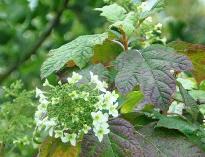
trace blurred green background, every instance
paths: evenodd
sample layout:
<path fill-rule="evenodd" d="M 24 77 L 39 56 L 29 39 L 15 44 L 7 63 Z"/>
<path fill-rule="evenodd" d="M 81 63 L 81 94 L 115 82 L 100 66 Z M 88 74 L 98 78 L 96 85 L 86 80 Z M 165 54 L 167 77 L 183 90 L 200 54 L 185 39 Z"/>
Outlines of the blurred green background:
<path fill-rule="evenodd" d="M 56 48 L 70 41 L 80 35 L 97 33 L 101 33 L 106 29 L 105 24 L 105 19 L 99 16 L 93 9 L 97 7 L 102 7 L 104 4 L 103 0 L 26 0 L 0 0 L 0 85 L 6 85 L 11 83 L 20 78 L 29 90 L 40 84 L 40 67 L 50 49 Z M 164 28 L 164 34 L 167 38 L 168 42 L 180 39 L 187 42 L 205 44 L 205 0 L 166 0 L 166 7 L 164 11 L 156 15 L 155 19 L 163 24 Z M 52 29 L 50 29 L 50 25 L 52 25 Z M 53 22 L 56 18 L 58 20 Z"/>

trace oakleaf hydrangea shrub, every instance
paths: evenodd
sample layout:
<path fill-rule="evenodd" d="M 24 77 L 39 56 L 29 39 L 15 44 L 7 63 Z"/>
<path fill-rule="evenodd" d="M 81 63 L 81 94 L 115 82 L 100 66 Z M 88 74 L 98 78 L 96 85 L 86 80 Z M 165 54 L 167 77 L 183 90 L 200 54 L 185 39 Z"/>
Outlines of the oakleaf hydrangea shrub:
<path fill-rule="evenodd" d="M 36 89 L 36 95 L 39 99 L 38 109 L 35 114 L 36 128 L 38 131 L 45 130 L 51 137 L 60 138 L 63 143 L 67 143 L 70 142 L 74 147 L 78 141 L 82 139 L 83 135 L 88 133 L 88 131 L 92 129 L 95 135 L 101 143 L 104 135 L 110 132 L 108 123 L 109 117 L 118 117 L 118 101 L 117 103 L 118 95 L 113 91 L 111 92 L 107 90 L 108 86 L 106 82 L 99 80 L 97 75 L 95 75 L 90 71 L 90 82 L 87 84 L 80 84 L 79 81 L 84 77 L 77 73 L 73 72 L 72 77 L 67 78 L 67 83 L 63 84 L 59 81 L 59 85 L 55 86 L 51 85 L 47 79 L 43 85 L 46 89 L 43 91 L 37 88 Z"/>

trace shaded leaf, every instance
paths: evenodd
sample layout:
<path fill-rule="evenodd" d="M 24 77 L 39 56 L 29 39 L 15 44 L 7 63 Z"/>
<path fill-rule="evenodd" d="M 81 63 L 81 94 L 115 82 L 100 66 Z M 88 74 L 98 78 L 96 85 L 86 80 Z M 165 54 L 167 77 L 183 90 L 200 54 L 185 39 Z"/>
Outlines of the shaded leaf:
<path fill-rule="evenodd" d="M 193 119 L 195 120 L 193 121 L 196 121 L 199 113 L 198 106 L 197 102 L 192 98 L 188 92 L 182 85 L 183 84 L 178 83 L 179 88 L 183 101 L 186 106 L 186 108 L 187 112 L 191 114 Z"/>
<path fill-rule="evenodd" d="M 101 63 L 106 66 L 109 66 L 112 61 L 122 52 L 124 51 L 122 47 L 118 44 L 117 43 L 106 40 L 102 45 L 96 45 L 94 48 L 94 56 L 92 58 L 92 63 L 97 64 L 97 63 Z"/>
<path fill-rule="evenodd" d="M 121 113 L 125 114 L 124 113 L 132 112 L 138 103 L 142 100 L 144 96 L 143 95 L 140 91 L 134 91 L 130 93 L 126 96 L 125 101 L 122 105 L 121 108 Z"/>
<path fill-rule="evenodd" d="M 108 135 L 104 136 L 103 141 L 100 143 L 97 138 L 97 137 L 94 136 L 92 132 L 90 132 L 86 135 L 85 136 L 82 143 L 81 151 L 82 151 L 80 156 L 83 157 L 134 157 L 141 157 L 144 155 L 143 154 L 140 147 L 136 137 L 134 133 L 135 131 L 132 125 L 128 122 L 122 119 L 118 118 L 110 121 L 110 131 L 111 131 Z"/>
<path fill-rule="evenodd" d="M 205 102 L 205 91 L 201 90 L 193 90 L 189 91 L 189 94 L 197 101 L 201 102 Z"/>
<path fill-rule="evenodd" d="M 179 89 L 183 100 L 186 105 L 190 107 L 193 106 L 197 106 L 197 104 L 195 100 L 190 96 L 188 92 L 182 85 L 183 84 L 178 83 Z"/>
<path fill-rule="evenodd" d="M 175 79 L 169 70 L 181 71 L 190 70 L 192 66 L 191 62 L 184 56 L 175 53 L 173 49 L 163 46 L 159 45 L 153 45 L 141 51 L 135 50 L 131 50 L 125 53 L 123 53 L 117 58 L 117 62 L 116 67 L 119 71 L 116 77 L 115 84 L 119 91 L 123 94 L 125 94 L 132 90 L 135 86 L 139 84 L 142 91 L 143 91 L 145 98 L 148 103 L 153 103 L 158 107 L 162 109 L 166 109 L 170 103 L 172 94 L 175 92 L 176 84 Z"/>
<path fill-rule="evenodd" d="M 175 131 L 166 129 L 154 129 L 155 125 L 154 123 L 146 126 L 139 130 L 138 137 L 140 143 L 143 148 L 144 152 L 144 157 L 185 157 L 183 156 L 190 157 L 204 157 L 205 155 L 200 149 L 188 141 L 182 135 Z"/>
<path fill-rule="evenodd" d="M 79 37 L 69 43 L 64 45 L 57 49 L 51 50 L 47 59 L 43 64 L 41 68 L 41 77 L 44 78 L 48 76 L 52 73 L 57 71 L 61 69 L 67 62 L 72 61 L 80 68 L 83 68 L 90 60 L 93 55 L 93 48 L 95 45 L 102 44 L 108 37 L 108 33 L 105 33 L 101 34 L 89 35 L 81 36 Z"/>
<path fill-rule="evenodd" d="M 182 117 L 172 116 L 168 116 L 170 117 L 164 116 L 163 115 L 159 118 L 159 122 L 157 123 L 157 127 L 162 127 L 170 129 L 175 129 L 179 131 L 185 135 L 191 142 L 196 144 L 197 145 L 202 149 L 205 150 L 205 130 L 198 125 L 196 124 L 194 124 L 186 120 L 181 118 Z"/>
<path fill-rule="evenodd" d="M 169 43 L 169 46 L 174 48 L 180 53 L 187 55 L 192 62 L 194 66 L 193 72 L 196 79 L 199 83 L 203 80 L 205 79 L 205 46 L 203 45 L 193 44 L 181 41 L 177 41 Z"/>

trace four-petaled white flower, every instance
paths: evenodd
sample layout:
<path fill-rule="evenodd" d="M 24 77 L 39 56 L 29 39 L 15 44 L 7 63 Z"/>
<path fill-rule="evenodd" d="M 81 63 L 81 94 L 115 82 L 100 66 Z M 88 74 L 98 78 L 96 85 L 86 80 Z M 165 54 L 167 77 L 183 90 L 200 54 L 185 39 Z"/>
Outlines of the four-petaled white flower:
<path fill-rule="evenodd" d="M 82 129 L 85 134 L 89 133 L 87 132 L 92 128 L 86 124 L 84 126 L 83 124 L 83 129 Z"/>
<path fill-rule="evenodd" d="M 44 96 L 44 92 L 38 88 L 36 86 L 36 98 Z"/>
<path fill-rule="evenodd" d="M 55 132 L 55 138 L 58 138 L 63 136 L 63 130 L 57 130 L 53 131 Z"/>
<path fill-rule="evenodd" d="M 54 87 L 49 83 L 50 82 L 46 79 L 44 83 L 43 84 L 44 87 Z"/>
<path fill-rule="evenodd" d="M 52 104 L 54 105 L 59 103 L 59 98 L 52 98 L 51 101 Z"/>
<path fill-rule="evenodd" d="M 109 114 L 105 113 L 104 114 L 100 111 L 96 112 L 92 112 L 91 115 L 93 119 L 93 124 L 94 126 L 98 125 L 102 125 L 100 124 L 108 121 L 108 115 Z"/>
<path fill-rule="evenodd" d="M 107 128 L 110 126 L 106 123 L 102 123 L 102 124 L 95 127 L 94 128 L 93 130 L 95 134 L 98 138 L 99 141 L 101 142 L 103 138 L 103 136 L 109 133 L 111 131 Z"/>
<path fill-rule="evenodd" d="M 102 81 L 101 82 L 98 78 L 98 75 L 94 75 L 93 72 L 90 71 L 91 83 L 92 83 L 96 84 L 96 88 L 100 91 L 102 92 L 106 92 L 106 88 L 108 88 L 108 84 L 106 82 Z"/>
<path fill-rule="evenodd" d="M 52 127 L 56 126 L 56 124 L 57 124 L 55 119 L 51 119 L 47 121 L 46 121 L 44 125 L 45 125 L 45 130 L 48 130 Z"/>
<path fill-rule="evenodd" d="M 71 77 L 67 78 L 68 83 L 73 84 L 77 83 L 78 82 L 82 79 L 82 75 L 79 74 L 75 72 L 74 71 L 71 78 L 69 78 Z"/>
<path fill-rule="evenodd" d="M 113 116 L 114 117 L 118 117 L 118 113 L 117 106 L 118 108 L 118 103 L 113 104 L 115 105 L 110 105 L 108 109 L 109 110 L 109 114 Z"/>
<path fill-rule="evenodd" d="M 112 93 L 109 91 L 107 91 L 104 96 L 105 102 L 110 103 L 108 104 L 112 104 L 116 102 L 119 96 L 119 95 L 115 93 L 115 91 L 112 92 Z"/>
<path fill-rule="evenodd" d="M 64 133 L 64 136 L 61 137 L 62 142 L 65 143 L 69 142 L 72 144 L 70 145 L 76 146 L 76 139 L 77 135 L 74 133 L 72 134 Z"/>

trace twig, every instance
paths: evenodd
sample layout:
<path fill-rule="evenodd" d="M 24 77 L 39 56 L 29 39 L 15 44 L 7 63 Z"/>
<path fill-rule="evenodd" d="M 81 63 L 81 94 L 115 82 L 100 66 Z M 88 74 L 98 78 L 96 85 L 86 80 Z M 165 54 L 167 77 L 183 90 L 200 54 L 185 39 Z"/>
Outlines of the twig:
<path fill-rule="evenodd" d="M 59 24 L 60 18 L 66 8 L 69 1 L 70 0 L 64 0 L 63 4 L 62 5 L 57 12 L 56 17 L 51 22 L 45 30 L 38 39 L 31 49 L 26 53 L 25 52 L 25 56 L 10 67 L 4 74 L 0 75 L 0 83 L 2 83 L 10 74 L 16 70 L 26 61 L 34 54 L 36 54 L 38 50 L 47 38 L 48 38 L 52 31 L 55 26 Z"/>

